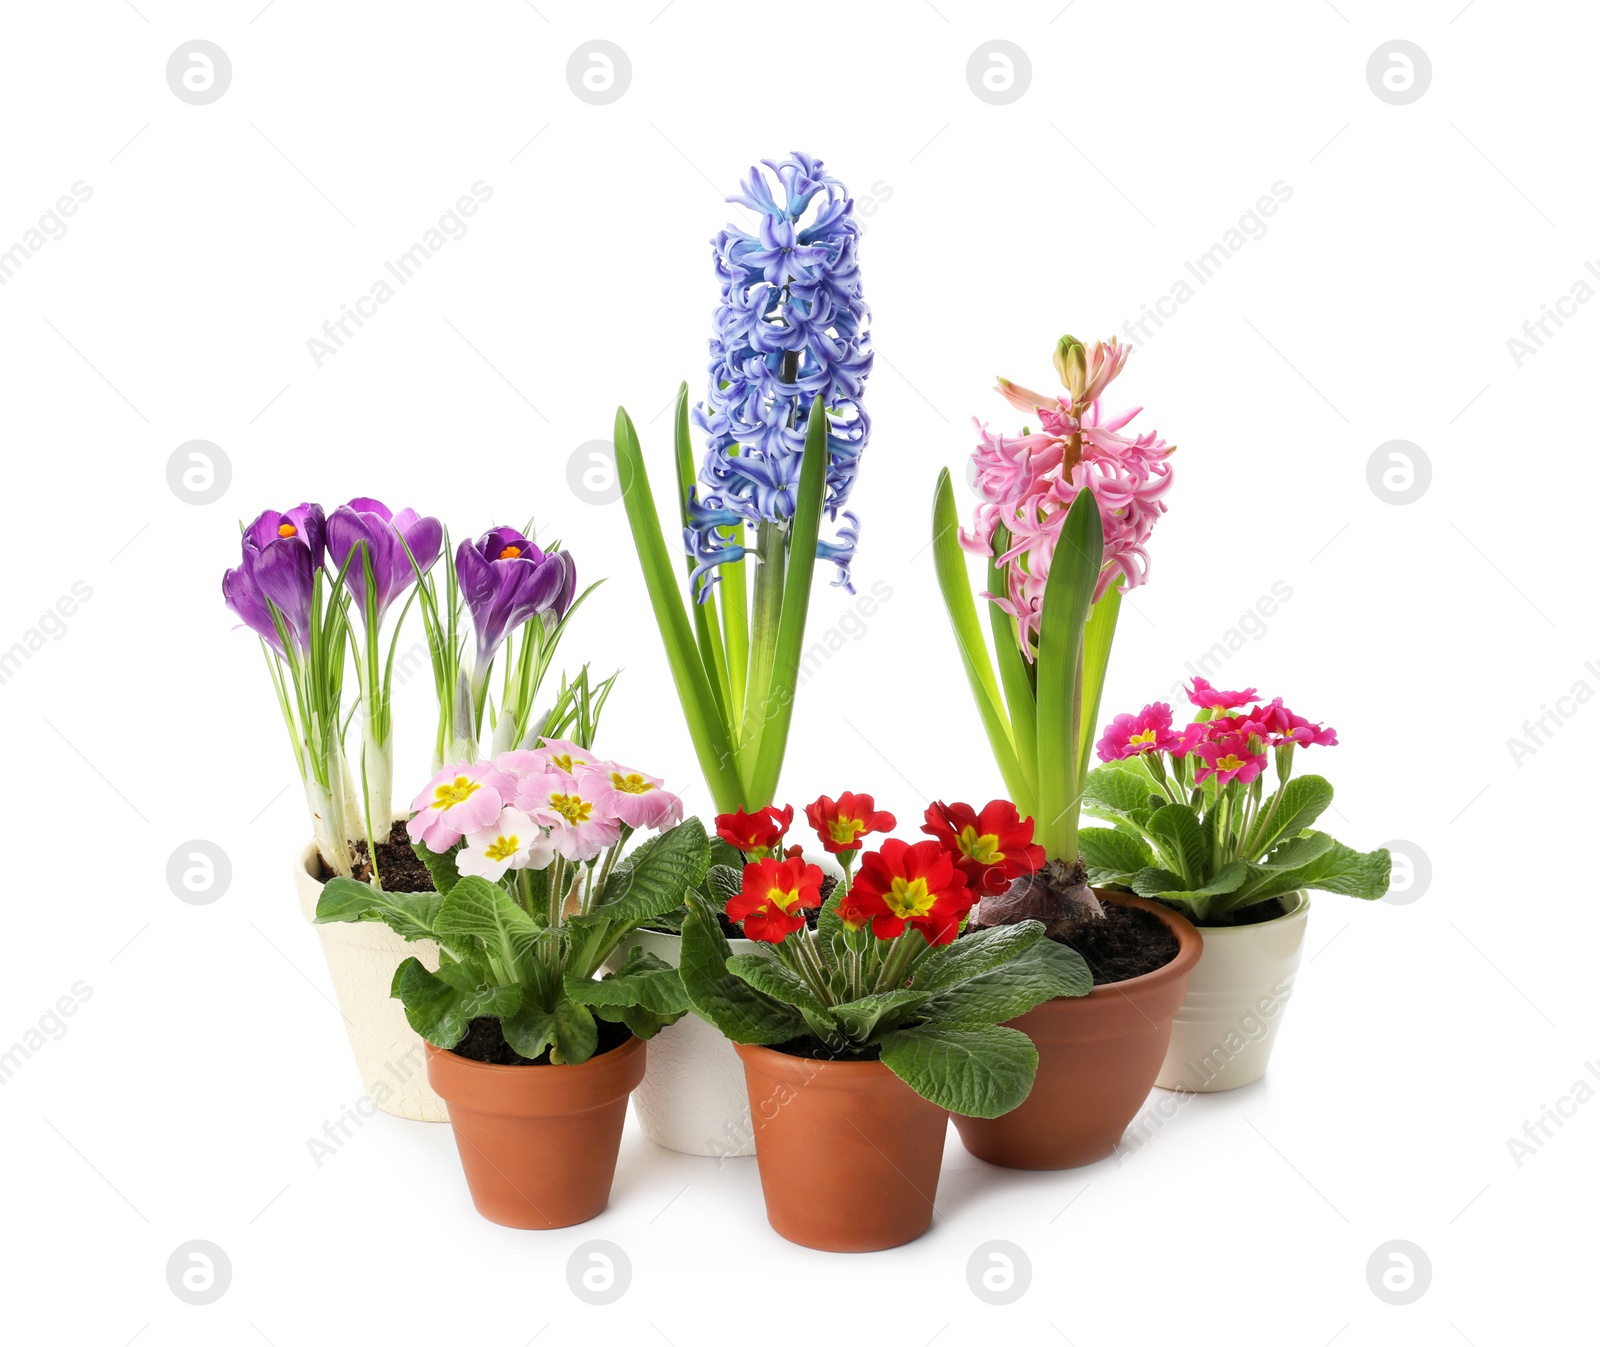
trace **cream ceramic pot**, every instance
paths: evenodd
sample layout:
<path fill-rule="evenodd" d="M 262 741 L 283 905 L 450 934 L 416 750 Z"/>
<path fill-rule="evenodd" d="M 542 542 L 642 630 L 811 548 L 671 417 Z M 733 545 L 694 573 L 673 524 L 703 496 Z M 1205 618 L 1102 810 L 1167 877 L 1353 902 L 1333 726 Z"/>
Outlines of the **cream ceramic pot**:
<path fill-rule="evenodd" d="M 417 956 L 431 971 L 438 966 L 438 948 L 432 941 L 406 942 L 380 922 L 359 922 L 316 925 L 329 973 L 366 1094 L 374 1105 L 393 1115 L 418 1121 L 447 1122 L 446 1106 L 429 1084 L 423 1041 L 408 1024 L 401 1003 L 389 995 L 396 968 L 408 957 Z M 308 844 L 295 861 L 294 876 L 302 913 L 308 922 L 313 921 L 324 882 L 317 877 L 318 857 L 314 844 Z"/>
<path fill-rule="evenodd" d="M 1253 1083 L 1264 1075 L 1300 961 L 1310 901 L 1308 893 L 1301 891 L 1281 898 L 1284 914 L 1267 922 L 1235 927 L 1201 927 L 1205 948 L 1190 974 L 1187 996 L 1174 1017 L 1169 1048 L 1155 1084 L 1165 1089 L 1197 1093 L 1225 1091 Z"/>
<path fill-rule="evenodd" d="M 633 1094 L 635 1113 L 646 1136 L 658 1145 L 686 1154 L 719 1157 L 753 1156 L 755 1149 L 744 1067 L 733 1046 L 719 1030 L 692 1011 L 650 1040 L 644 1077 Z M 632 948 L 639 947 L 675 967 L 680 962 L 680 936 L 640 929 L 623 939 L 607 966 L 614 968 L 623 962 Z M 755 943 L 743 938 L 729 938 L 732 954 L 754 951 Z"/>

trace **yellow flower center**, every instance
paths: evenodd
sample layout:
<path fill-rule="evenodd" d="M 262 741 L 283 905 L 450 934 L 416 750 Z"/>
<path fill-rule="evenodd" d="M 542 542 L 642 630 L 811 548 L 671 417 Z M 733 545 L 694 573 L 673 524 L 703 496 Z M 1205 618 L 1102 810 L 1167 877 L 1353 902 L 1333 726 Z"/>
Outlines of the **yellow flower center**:
<path fill-rule="evenodd" d="M 1157 736 L 1157 731 L 1154 727 L 1133 735 L 1128 740 L 1129 746 L 1155 743 Z"/>
<path fill-rule="evenodd" d="M 513 856 L 519 849 L 519 839 L 515 834 L 509 837 L 499 836 L 487 847 L 485 854 L 488 859 L 498 862 Z"/>
<path fill-rule="evenodd" d="M 296 526 L 286 521 L 279 524 L 277 531 L 279 536 L 284 538 L 295 536 L 297 532 Z"/>
<path fill-rule="evenodd" d="M 840 818 L 829 821 L 828 826 L 831 839 L 837 843 L 848 843 L 854 841 L 862 833 L 866 832 L 866 824 L 861 818 Z"/>
<path fill-rule="evenodd" d="M 1215 765 L 1218 770 L 1231 771 L 1241 768 L 1245 765 L 1245 761 L 1234 754 L 1231 753 L 1218 758 Z"/>
<path fill-rule="evenodd" d="M 586 821 L 590 818 L 593 808 L 592 803 L 578 795 L 564 794 L 552 794 L 549 801 L 552 808 L 570 824 L 576 825 Z"/>
<path fill-rule="evenodd" d="M 571 754 L 559 754 L 550 756 L 550 762 L 564 772 L 571 774 L 575 765 L 584 765 L 589 761 Z"/>
<path fill-rule="evenodd" d="M 1000 848 L 997 835 L 991 834 L 979 835 L 973 825 L 967 825 L 962 830 L 958 842 L 963 853 L 981 864 L 997 864 L 1005 858 Z"/>
<path fill-rule="evenodd" d="M 434 807 L 442 810 L 464 802 L 480 788 L 480 783 L 470 781 L 464 776 L 458 776 L 453 783 L 436 787 L 435 792 Z"/>
<path fill-rule="evenodd" d="M 936 896 L 930 892 L 926 881 L 921 878 L 907 880 L 896 877 L 884 896 L 886 904 L 901 919 L 924 915 L 934 904 Z"/>
<path fill-rule="evenodd" d="M 638 773 L 630 773 L 625 776 L 618 772 L 611 772 L 610 777 L 611 783 L 616 790 L 626 793 L 640 795 L 647 793 L 655 787 Z"/>
<path fill-rule="evenodd" d="M 766 902 L 763 906 L 764 911 L 775 905 L 779 910 L 786 912 L 799 901 L 799 889 L 789 890 L 784 890 L 774 886 L 769 891 Z"/>
<path fill-rule="evenodd" d="M 514 545 L 507 545 L 499 555 L 499 559 L 513 559 L 521 556 L 521 549 Z"/>

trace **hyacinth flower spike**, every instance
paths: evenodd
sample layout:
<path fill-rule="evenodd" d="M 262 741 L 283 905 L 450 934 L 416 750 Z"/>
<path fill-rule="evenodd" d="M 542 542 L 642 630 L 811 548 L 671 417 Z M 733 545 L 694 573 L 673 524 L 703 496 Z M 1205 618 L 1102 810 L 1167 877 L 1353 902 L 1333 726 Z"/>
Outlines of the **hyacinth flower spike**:
<path fill-rule="evenodd" d="M 616 454 L 628 518 L 679 697 L 708 787 L 720 812 L 763 808 L 773 799 L 788 737 L 814 563 L 831 562 L 847 591 L 860 529 L 847 507 L 871 427 L 859 400 L 873 360 L 857 255 L 859 232 L 851 199 L 818 159 L 799 153 L 752 169 L 731 200 L 759 214 L 754 233 L 731 225 L 712 240 L 722 299 L 715 314 L 707 396 L 692 414 L 707 443 L 696 473 L 687 387 L 679 388 L 674 464 L 679 531 L 687 557 L 688 607 L 673 571 L 635 430 L 625 411 L 617 415 Z"/>
<path fill-rule="evenodd" d="M 1027 914 L 1052 924 L 1097 911 L 1078 846 L 1079 819 L 1106 673 L 1123 593 L 1148 578 L 1148 540 L 1165 507 L 1173 448 L 1153 432 L 1128 433 L 1136 411 L 1103 417 L 1099 401 L 1125 364 L 1129 353 L 1114 340 L 1087 347 L 1069 335 L 1058 341 L 1053 359 L 1065 396 L 1048 396 L 1001 378 L 997 391 L 1038 428 L 1012 436 L 980 426 L 980 444 L 973 456 L 979 501 L 971 534 L 961 529 L 948 470 L 940 473 L 936 489 L 932 532 L 936 572 L 970 687 L 1000 772 L 1019 811 L 1035 816 L 1048 863 L 1033 882 Z M 968 579 L 963 549 L 985 557 L 986 603 L 994 647 L 992 660 Z M 1152 726 L 1114 726 L 1134 748 Z"/>

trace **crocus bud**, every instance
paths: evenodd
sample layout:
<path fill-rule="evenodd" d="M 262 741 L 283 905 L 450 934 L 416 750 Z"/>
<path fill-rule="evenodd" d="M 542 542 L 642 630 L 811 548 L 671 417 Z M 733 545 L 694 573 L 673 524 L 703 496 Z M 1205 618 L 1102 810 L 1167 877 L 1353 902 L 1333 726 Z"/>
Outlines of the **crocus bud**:
<path fill-rule="evenodd" d="M 1059 338 L 1053 359 L 1055 367 L 1063 385 L 1069 391 L 1074 407 L 1081 403 L 1088 378 L 1086 354 L 1083 344 L 1069 334 Z"/>

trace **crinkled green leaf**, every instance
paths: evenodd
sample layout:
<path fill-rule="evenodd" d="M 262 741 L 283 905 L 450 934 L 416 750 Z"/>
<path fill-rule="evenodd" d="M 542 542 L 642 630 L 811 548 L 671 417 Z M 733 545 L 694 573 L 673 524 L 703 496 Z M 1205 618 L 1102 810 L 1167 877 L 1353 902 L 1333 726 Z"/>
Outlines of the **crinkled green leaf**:
<path fill-rule="evenodd" d="M 1129 876 L 1154 863 L 1154 857 L 1148 845 L 1139 837 L 1128 832 L 1113 828 L 1083 828 L 1079 834 L 1080 857 L 1090 869 L 1092 882 L 1103 882 L 1099 876 Z"/>
<path fill-rule="evenodd" d="M 929 1000 L 921 1009 L 922 1020 L 935 1025 L 976 1025 L 999 1024 L 1022 1015 L 1044 1001 L 1060 997 L 1076 997 L 1088 994 L 1093 988 L 1092 974 L 1083 958 L 1075 950 L 1050 939 L 1042 939 L 999 968 L 950 988 Z"/>
<path fill-rule="evenodd" d="M 637 1006 L 657 1015 L 677 1015 L 689 1010 L 689 1002 L 677 969 L 655 956 L 636 947 L 616 971 L 598 979 L 569 975 L 564 983 L 567 994 L 572 1000 L 591 1008 Z"/>
<path fill-rule="evenodd" d="M 476 978 L 463 965 L 442 966 L 440 975 L 430 972 L 414 956 L 401 962 L 392 981 L 392 995 L 401 1000 L 409 1025 L 426 1041 L 440 1048 L 453 1048 L 462 1040 L 472 1019 L 483 1017 L 501 1018 L 516 1013 L 523 996 L 518 986 L 494 986 Z"/>
<path fill-rule="evenodd" d="M 1041 939 L 1045 930 L 1038 921 L 1027 921 L 1013 925 L 996 927 L 959 937 L 948 945 L 934 951 L 916 966 L 912 988 L 922 992 L 938 991 L 986 973 L 1007 963 Z"/>
<path fill-rule="evenodd" d="M 346 877 L 335 877 L 326 883 L 318 899 L 315 920 L 318 925 L 339 922 L 380 921 L 406 940 L 434 939 L 436 921 L 442 901 L 437 893 L 391 893 Z"/>
<path fill-rule="evenodd" d="M 956 1114 L 991 1119 L 1018 1106 L 1030 1092 L 1038 1061 L 1036 1049 L 1026 1034 L 1000 1026 L 955 1026 L 925 1025 L 893 1031 L 881 1040 L 881 1061 L 920 1095 Z"/>
<path fill-rule="evenodd" d="M 732 952 L 714 914 L 701 899 L 695 899 L 683 924 L 679 967 L 685 990 L 694 1009 L 735 1043 L 767 1045 L 781 1043 L 807 1034 L 807 1023 L 795 1010 L 757 991 L 753 986 L 728 972 L 727 964 Z"/>
<path fill-rule="evenodd" d="M 535 1060 L 548 1049 L 553 1064 L 579 1065 L 591 1058 L 598 1044 L 598 1033 L 594 1018 L 587 1008 L 564 996 L 550 1012 L 534 1007 L 525 1007 L 513 1016 L 502 1020 L 502 1030 L 509 1045 L 522 1056 Z"/>

